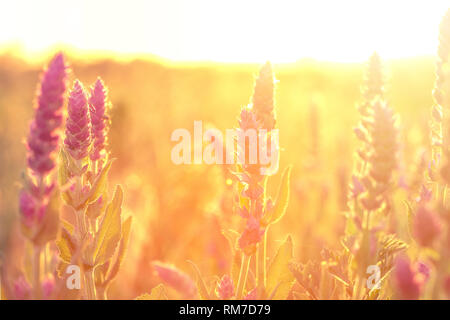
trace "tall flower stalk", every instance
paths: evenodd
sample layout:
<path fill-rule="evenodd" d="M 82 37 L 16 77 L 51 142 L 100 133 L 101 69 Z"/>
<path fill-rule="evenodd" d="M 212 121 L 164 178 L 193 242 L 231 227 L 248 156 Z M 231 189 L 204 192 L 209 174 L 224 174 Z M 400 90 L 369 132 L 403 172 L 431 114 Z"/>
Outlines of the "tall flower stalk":
<path fill-rule="evenodd" d="M 427 228 L 418 230 L 414 234 L 419 245 L 433 248 L 440 253 L 436 262 L 436 276 L 433 286 L 432 299 L 443 298 L 445 273 L 450 265 L 450 251 L 447 246 L 450 238 L 450 223 L 448 219 L 448 186 L 450 182 L 450 93 L 448 88 L 450 77 L 448 69 L 450 65 L 450 10 L 448 10 L 442 19 L 439 30 L 439 43 L 436 62 L 436 78 L 433 93 L 435 103 L 432 108 L 431 116 L 431 161 L 428 172 L 429 181 L 424 190 L 428 190 L 428 185 L 432 193 L 432 202 L 424 201 L 420 203 L 416 213 L 416 223 L 427 221 Z"/>
<path fill-rule="evenodd" d="M 393 190 L 393 173 L 397 168 L 397 153 L 398 149 L 396 119 L 392 110 L 384 99 L 383 77 L 379 55 L 375 54 L 370 57 L 367 67 L 364 84 L 362 91 L 363 100 L 358 109 L 361 115 L 360 125 L 354 130 L 357 137 L 360 141 L 360 146 L 357 152 L 357 160 L 352 179 L 351 192 L 349 198 L 350 215 L 347 224 L 347 236 L 344 242 L 348 250 L 353 253 L 357 265 L 355 282 L 352 295 L 354 299 L 363 299 L 363 280 L 366 275 L 366 268 L 370 265 L 378 265 L 382 269 L 388 271 L 390 267 L 384 266 L 380 255 L 385 249 L 382 238 L 375 237 L 375 232 L 383 229 L 382 212 L 388 213 L 389 196 Z M 405 247 L 401 242 L 397 242 L 395 246 L 399 250 Z M 353 238 L 353 244 L 348 240 Z"/>
<path fill-rule="evenodd" d="M 59 180 L 63 193 L 64 199 L 76 217 L 76 227 L 71 226 L 67 221 L 63 223 L 61 237 L 57 243 L 62 260 L 68 264 L 75 264 L 82 266 L 85 289 L 84 297 L 91 300 L 96 299 L 106 299 L 108 287 L 117 274 L 121 265 L 127 247 L 131 224 L 131 217 L 123 222 L 121 211 L 123 196 L 122 188 L 118 185 L 111 200 L 108 200 L 107 183 L 108 175 L 112 162 L 109 158 L 106 148 L 107 132 L 105 108 L 107 101 L 106 90 L 102 81 L 98 79 L 92 87 L 89 98 L 80 81 L 75 82 L 69 98 L 68 109 L 68 118 L 66 122 L 66 135 L 64 147 L 61 152 L 61 161 L 59 169 Z"/>
<path fill-rule="evenodd" d="M 251 104 L 241 110 L 238 129 L 239 135 L 247 138 L 238 140 L 238 157 L 241 161 L 237 169 L 238 184 L 237 209 L 240 214 L 245 220 L 245 227 L 238 240 L 238 247 L 242 253 L 241 264 L 237 283 L 236 296 L 239 300 L 243 297 L 252 257 L 255 259 L 255 269 L 257 291 L 260 298 L 266 297 L 271 293 L 267 291 L 267 234 L 269 226 L 279 220 L 284 215 L 289 195 L 288 187 L 289 181 L 290 167 L 283 173 L 282 186 L 284 192 L 276 202 L 266 196 L 267 177 L 275 172 L 267 171 L 258 154 L 255 162 L 251 162 L 250 138 L 246 137 L 248 132 L 255 132 L 257 136 L 257 150 L 264 150 L 268 152 L 276 152 L 276 158 L 278 163 L 278 145 L 272 145 L 278 141 L 272 138 L 278 137 L 278 131 L 275 127 L 276 121 L 274 106 L 274 86 L 275 82 L 271 64 L 268 62 L 262 67 L 256 80 Z"/>
<path fill-rule="evenodd" d="M 65 64 L 63 55 L 59 52 L 51 61 L 42 76 L 37 101 L 34 118 L 30 125 L 29 134 L 27 140 L 27 159 L 28 169 L 25 175 L 25 184 L 19 195 L 19 207 L 21 215 L 22 229 L 24 235 L 32 242 L 34 250 L 33 257 L 33 298 L 38 299 L 42 298 L 41 285 L 41 254 L 47 243 L 55 239 L 58 230 L 59 212 L 59 194 L 55 187 L 55 182 L 52 174 L 56 164 L 55 158 L 60 139 L 60 130 L 63 119 L 62 112 L 66 88 L 67 68 Z"/>
<path fill-rule="evenodd" d="M 450 133 L 450 116 L 449 114 L 450 106 L 448 93 L 446 93 L 446 85 L 450 79 L 445 69 L 449 62 L 450 48 L 450 9 L 443 18 L 440 25 L 439 31 L 439 43 L 436 61 L 436 77 L 433 92 L 433 96 L 435 103 L 432 108 L 431 130 L 432 154 L 432 161 L 429 173 L 431 181 L 437 181 L 437 171 L 442 162 L 441 175 L 446 182 L 450 181 L 449 158 L 449 148 L 445 146 L 450 145 L 449 135 Z M 446 158 L 441 160 L 441 156 Z M 435 193 L 439 194 L 439 190 Z"/>

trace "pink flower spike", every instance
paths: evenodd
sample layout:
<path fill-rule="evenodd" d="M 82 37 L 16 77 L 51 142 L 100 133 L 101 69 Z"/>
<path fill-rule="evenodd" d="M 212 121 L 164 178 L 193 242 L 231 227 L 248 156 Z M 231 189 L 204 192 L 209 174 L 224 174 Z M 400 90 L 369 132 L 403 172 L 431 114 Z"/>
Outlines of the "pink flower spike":
<path fill-rule="evenodd" d="M 247 224 L 243 232 L 238 240 L 238 246 L 245 254 L 249 256 L 253 254 L 256 249 L 256 244 L 260 242 L 265 231 L 265 229 L 261 228 L 259 221 L 253 217 L 251 217 L 247 220 Z"/>
<path fill-rule="evenodd" d="M 273 72 L 271 62 L 266 62 L 261 68 L 257 77 L 255 80 L 254 91 L 252 99 L 252 108 L 254 111 L 259 122 L 261 123 L 262 127 L 270 131 L 270 130 L 274 129 L 276 122 L 276 118 L 274 108 L 274 89 L 276 80 L 275 80 Z"/>
<path fill-rule="evenodd" d="M 156 261 L 152 263 L 153 267 L 157 274 L 167 285 L 172 287 L 186 298 L 189 299 L 195 298 L 197 291 L 196 286 L 194 282 L 189 276 L 172 265 Z"/>
<path fill-rule="evenodd" d="M 421 294 L 424 281 L 424 276 L 420 273 L 415 270 L 406 257 L 400 256 L 396 258 L 395 265 L 394 277 L 395 282 L 397 291 L 397 298 L 403 300 L 415 300 L 419 299 Z"/>
<path fill-rule="evenodd" d="M 445 295 L 446 293 L 447 299 L 450 299 L 450 275 L 449 275 L 444 279 L 444 284 L 443 284 Z"/>
<path fill-rule="evenodd" d="M 90 155 L 90 158 L 95 161 L 105 157 L 106 152 L 105 148 L 107 144 L 107 123 L 108 119 L 106 113 L 107 99 L 107 95 L 108 91 L 103 82 L 99 77 L 91 89 L 89 101 L 89 108 L 91 120 L 91 125 L 93 144 L 93 148 Z"/>
<path fill-rule="evenodd" d="M 80 81 L 76 80 L 69 97 L 68 106 L 68 118 L 66 124 L 66 137 L 64 141 L 66 149 L 73 158 L 77 160 L 81 160 L 87 156 L 89 148 L 91 142 L 90 121 L 87 102 L 87 98 L 82 85 Z"/>
<path fill-rule="evenodd" d="M 27 161 L 28 165 L 33 172 L 38 175 L 43 176 L 49 173 L 55 166 L 55 152 L 58 147 L 59 141 L 59 135 L 58 130 L 61 126 L 62 122 L 62 109 L 64 102 L 64 94 L 66 89 L 67 69 L 65 64 L 63 55 L 59 52 L 51 61 L 42 76 L 37 98 L 37 106 L 35 110 L 35 116 L 30 125 L 29 135 L 27 139 L 27 150 L 28 148 Z"/>
<path fill-rule="evenodd" d="M 227 275 L 224 275 L 221 280 L 218 287 L 218 294 L 221 300 L 227 300 L 233 297 L 234 295 L 234 287 L 232 279 Z"/>
<path fill-rule="evenodd" d="M 435 239 L 439 236 L 442 228 L 439 218 L 434 211 L 432 211 L 424 205 L 420 205 L 414 218 L 413 223 L 413 234 L 415 238 L 420 245 L 425 247 L 430 246 L 434 243 Z"/>
<path fill-rule="evenodd" d="M 28 227 L 31 227 L 36 218 L 37 208 L 38 205 L 36 200 L 26 189 L 20 191 L 19 196 L 19 208 L 21 215 L 21 219 L 24 224 Z"/>
<path fill-rule="evenodd" d="M 14 295 L 15 299 L 20 300 L 25 300 L 29 298 L 31 293 L 31 286 L 27 281 L 24 276 L 21 276 L 15 280 L 13 285 Z"/>
<path fill-rule="evenodd" d="M 50 273 L 50 275 L 46 277 L 43 281 L 41 285 L 42 287 L 42 291 L 44 299 L 49 299 L 51 296 L 55 287 L 55 282 L 54 278 Z"/>
<path fill-rule="evenodd" d="M 244 131 L 251 129 L 257 130 L 260 126 L 260 125 L 257 120 L 256 117 L 255 113 L 250 109 L 246 107 L 241 110 L 239 122 L 239 126 L 240 130 Z"/>

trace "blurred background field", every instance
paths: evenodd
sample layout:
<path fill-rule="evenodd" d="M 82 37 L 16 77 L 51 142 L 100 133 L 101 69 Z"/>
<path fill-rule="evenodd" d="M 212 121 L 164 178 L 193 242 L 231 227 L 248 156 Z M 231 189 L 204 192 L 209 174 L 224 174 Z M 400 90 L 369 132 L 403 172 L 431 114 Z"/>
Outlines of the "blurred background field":
<path fill-rule="evenodd" d="M 174 165 L 169 156 L 174 143 L 170 141 L 171 132 L 179 127 L 193 131 L 193 120 L 199 120 L 222 130 L 235 127 L 240 108 L 249 103 L 259 64 L 205 63 L 171 63 L 162 60 L 142 58 L 125 62 L 104 57 L 93 59 L 69 54 L 68 59 L 72 69 L 71 80 L 77 78 L 90 85 L 99 74 L 108 86 L 113 107 L 110 146 L 115 162 L 113 167 L 111 189 L 116 182 L 125 186 L 125 212 L 134 217 L 133 232 L 125 264 L 111 290 L 110 298 L 132 298 L 151 289 L 159 281 L 151 271 L 150 262 L 155 259 L 176 264 L 180 269 L 193 274 L 187 260 L 195 261 L 205 276 L 222 275 L 230 268 L 231 255 L 221 230 L 230 226 L 237 228 L 241 222 L 232 211 L 233 193 L 227 170 L 217 165 Z M 275 77 L 279 80 L 276 89 L 276 110 L 282 150 L 280 168 L 293 164 L 291 200 L 285 218 L 271 230 L 269 244 L 273 244 L 291 234 L 294 241 L 294 257 L 300 261 L 317 258 L 324 247 L 340 248 L 339 239 L 343 234 L 345 218 L 347 191 L 356 145 L 353 130 L 359 120 L 355 105 L 360 99 L 360 88 L 363 77 L 363 64 L 321 62 L 306 59 L 290 64 L 274 64 Z M 21 173 L 25 166 L 25 139 L 33 110 L 33 102 L 41 68 L 44 63 L 31 62 L 5 52 L 0 58 L 0 253 L 15 264 L 20 254 L 11 254 L 24 243 L 18 230 L 18 195 Z M 418 161 L 421 148 L 428 146 L 428 125 L 434 76 L 433 57 L 388 60 L 385 64 L 387 100 L 398 115 L 401 132 L 400 167 L 395 179 L 400 185 L 413 179 L 414 164 Z M 269 191 L 274 196 L 282 170 L 270 180 Z M 395 213 L 398 217 L 406 214 L 403 209 Z M 269 257 L 275 248 L 269 247 Z"/>

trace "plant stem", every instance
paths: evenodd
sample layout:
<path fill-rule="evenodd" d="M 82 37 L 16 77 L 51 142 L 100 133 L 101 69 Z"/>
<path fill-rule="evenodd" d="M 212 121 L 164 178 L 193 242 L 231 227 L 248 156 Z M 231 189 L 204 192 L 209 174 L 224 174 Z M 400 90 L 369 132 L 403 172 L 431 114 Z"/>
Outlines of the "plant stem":
<path fill-rule="evenodd" d="M 83 242 L 85 238 L 87 233 L 87 230 L 85 218 L 85 214 L 83 210 L 79 210 L 81 211 L 77 211 L 76 215 L 77 219 L 77 222 L 80 234 L 80 238 Z"/>
<path fill-rule="evenodd" d="M 267 239 L 269 227 L 268 225 L 267 227 L 264 234 L 263 241 L 263 284 L 265 288 L 267 285 Z"/>
<path fill-rule="evenodd" d="M 248 256 L 243 253 L 242 254 L 241 266 L 238 280 L 237 291 L 237 299 L 241 299 L 242 298 L 246 282 L 250 264 L 250 256 Z"/>
<path fill-rule="evenodd" d="M 35 299 L 37 300 L 41 298 L 41 249 L 39 246 L 35 245 L 33 247 L 34 251 L 33 252 L 32 266 L 33 270 L 33 291 Z"/>
<path fill-rule="evenodd" d="M 97 299 L 102 300 L 107 300 L 107 292 L 109 285 L 107 284 L 108 285 L 103 285 L 97 288 L 96 289 L 96 295 Z"/>
<path fill-rule="evenodd" d="M 94 279 L 93 273 L 94 275 L 94 269 L 90 269 L 90 270 L 85 271 L 85 281 L 87 296 L 88 300 L 96 300 L 96 293 Z"/>
<path fill-rule="evenodd" d="M 267 253 L 267 237 L 268 227 L 267 227 L 264 233 L 262 241 L 258 244 L 256 255 L 257 274 L 257 287 L 260 289 L 264 289 L 266 286 L 266 277 L 267 279 L 266 271 L 267 259 L 266 261 Z"/>
<path fill-rule="evenodd" d="M 356 283 L 353 289 L 352 296 L 352 300 L 360 300 L 360 294 L 362 283 L 362 279 L 361 275 L 358 274 L 356 279 L 355 281 Z"/>

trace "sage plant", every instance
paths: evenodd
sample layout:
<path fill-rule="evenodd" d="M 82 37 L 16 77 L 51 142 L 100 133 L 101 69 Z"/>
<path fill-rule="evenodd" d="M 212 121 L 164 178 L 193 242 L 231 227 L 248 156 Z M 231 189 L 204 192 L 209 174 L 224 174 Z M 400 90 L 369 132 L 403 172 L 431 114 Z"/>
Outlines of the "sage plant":
<path fill-rule="evenodd" d="M 112 162 L 106 149 L 107 118 L 105 114 L 107 102 L 106 89 L 99 78 L 91 88 L 89 97 L 80 81 L 76 80 L 70 94 L 68 106 L 68 118 L 66 122 L 66 137 L 64 147 L 61 151 L 61 160 L 59 170 L 59 178 L 61 187 L 69 185 L 63 192 L 63 197 L 66 203 L 71 209 L 72 214 L 76 216 L 76 227 L 72 226 L 69 222 L 64 222 L 62 226 L 63 231 L 61 238 L 57 242 L 61 258 L 66 264 L 75 264 L 82 267 L 84 282 L 84 297 L 88 299 L 106 299 L 108 287 L 119 271 L 127 247 L 131 224 L 131 216 L 127 220 L 122 219 L 122 212 L 123 192 L 121 186 L 117 185 L 112 199 L 108 201 L 107 183 L 108 175 Z"/>
<path fill-rule="evenodd" d="M 53 173 L 56 163 L 56 155 L 59 147 L 60 137 L 60 131 L 63 121 L 63 107 L 66 88 L 67 70 L 63 55 L 59 53 L 53 57 L 42 76 L 37 98 L 34 118 L 30 124 L 29 133 L 26 144 L 27 148 L 27 170 L 24 176 L 24 185 L 19 195 L 20 218 L 22 226 L 22 231 L 26 238 L 31 242 L 33 247 L 32 298 L 37 299 L 42 299 L 42 282 L 41 255 L 48 243 L 56 239 L 59 223 L 59 193 Z M 27 286 L 18 286 L 23 288 Z"/>

